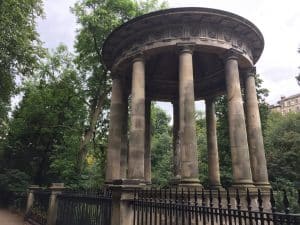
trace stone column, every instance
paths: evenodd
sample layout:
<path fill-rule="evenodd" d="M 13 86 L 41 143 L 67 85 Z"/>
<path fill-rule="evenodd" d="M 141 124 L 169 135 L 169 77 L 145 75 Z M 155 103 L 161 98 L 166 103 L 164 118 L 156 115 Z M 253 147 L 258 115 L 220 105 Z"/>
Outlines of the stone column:
<path fill-rule="evenodd" d="M 47 216 L 47 225 L 56 225 L 57 214 L 58 206 L 57 195 L 61 193 L 64 188 L 64 184 L 62 183 L 53 183 L 51 187 L 50 188 L 51 192 L 48 209 Z"/>
<path fill-rule="evenodd" d="M 245 76 L 245 87 L 246 109 L 246 113 L 247 131 L 249 148 L 251 164 L 252 173 L 254 184 L 258 187 L 270 187 L 268 176 L 265 154 L 261 125 L 259 110 L 256 89 L 255 80 L 255 76 L 256 72 L 254 67 L 246 71 Z"/>
<path fill-rule="evenodd" d="M 208 176 L 210 188 L 217 189 L 221 187 L 220 177 L 219 160 L 218 150 L 217 139 L 216 122 L 215 107 L 214 102 L 212 98 L 209 98 L 205 100 L 206 106 L 206 118 L 207 138 L 208 160 Z"/>
<path fill-rule="evenodd" d="M 126 98 L 125 96 L 123 101 L 124 105 L 124 116 L 122 121 L 122 125 L 121 144 L 121 150 L 120 169 L 120 175 L 121 179 L 125 179 L 127 178 L 128 160 L 128 96 L 126 93 Z"/>
<path fill-rule="evenodd" d="M 178 138 L 179 131 L 179 107 L 178 100 L 174 100 L 172 104 L 173 104 L 173 170 L 174 178 L 176 179 L 180 179 L 180 154 L 179 137 Z"/>
<path fill-rule="evenodd" d="M 110 122 L 109 126 L 108 149 L 107 153 L 106 172 L 106 183 L 112 183 L 112 181 L 116 179 L 120 179 L 120 167 L 121 145 L 122 123 L 124 111 L 123 97 L 123 93 L 122 82 L 120 78 L 114 76 L 112 86 L 112 93 L 110 109 Z"/>
<path fill-rule="evenodd" d="M 198 171 L 198 162 L 197 145 L 196 138 L 195 115 L 194 90 L 193 71 L 193 61 L 192 46 L 187 44 L 188 45 L 180 45 L 179 60 L 179 128 L 181 159 L 181 184 L 199 184 Z"/>
<path fill-rule="evenodd" d="M 151 129 L 151 101 L 149 100 L 148 99 L 145 103 L 145 159 L 144 157 L 145 163 L 144 171 L 145 175 L 145 180 L 146 184 L 151 184 Z"/>
<path fill-rule="evenodd" d="M 37 185 L 30 185 L 28 189 L 28 194 L 26 207 L 25 216 L 26 217 L 30 211 L 33 205 L 34 201 L 34 193 L 36 189 L 37 191 L 40 187 Z"/>
<path fill-rule="evenodd" d="M 228 109 L 229 130 L 230 138 L 231 151 L 233 171 L 233 178 L 234 186 L 241 186 L 241 187 L 253 184 L 251 171 L 246 129 L 244 111 L 240 85 L 238 65 L 238 58 L 237 54 L 233 51 L 228 51 L 224 58 L 225 62 L 225 74 L 227 91 Z"/>
<path fill-rule="evenodd" d="M 141 58 L 137 58 L 133 61 L 132 76 L 132 88 L 131 111 L 131 124 L 130 131 L 129 148 L 128 171 L 128 179 L 137 179 L 143 181 L 144 179 L 144 159 L 145 137 L 145 69 L 144 60 Z"/>

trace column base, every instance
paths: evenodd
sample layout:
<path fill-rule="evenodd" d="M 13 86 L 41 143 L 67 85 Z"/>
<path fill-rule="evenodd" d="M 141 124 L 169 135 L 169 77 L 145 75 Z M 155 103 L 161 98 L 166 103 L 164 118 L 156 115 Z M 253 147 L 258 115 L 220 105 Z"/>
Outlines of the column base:
<path fill-rule="evenodd" d="M 272 188 L 269 182 L 254 182 L 255 187 L 263 191 L 269 191 L 271 188 L 272 190 Z"/>
<path fill-rule="evenodd" d="M 211 184 L 213 185 L 209 185 L 209 189 L 214 190 L 221 190 L 219 191 L 223 190 L 224 190 L 224 189 L 221 184 Z"/>
<path fill-rule="evenodd" d="M 113 180 L 112 185 L 140 185 L 144 184 L 144 181 L 139 179 L 115 179 L 117 180 Z"/>
<path fill-rule="evenodd" d="M 181 178 L 178 184 L 179 189 L 180 188 L 187 189 L 195 189 L 199 190 L 204 188 L 203 187 L 199 180 L 200 179 L 194 178 L 183 178 L 182 180 Z"/>
<path fill-rule="evenodd" d="M 169 180 L 169 184 L 171 187 L 175 187 L 179 185 L 181 180 L 182 179 L 178 177 L 174 177 Z"/>

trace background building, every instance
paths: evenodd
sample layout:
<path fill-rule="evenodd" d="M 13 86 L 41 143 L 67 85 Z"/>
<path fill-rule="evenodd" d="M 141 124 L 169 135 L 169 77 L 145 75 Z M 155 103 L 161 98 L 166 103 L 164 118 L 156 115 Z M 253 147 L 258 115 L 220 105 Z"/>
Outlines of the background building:
<path fill-rule="evenodd" d="M 280 112 L 284 115 L 290 112 L 300 112 L 300 93 L 293 95 L 288 97 L 282 96 L 280 101 L 276 102 L 278 103 L 277 105 L 273 105 L 270 107 L 272 112 Z"/>

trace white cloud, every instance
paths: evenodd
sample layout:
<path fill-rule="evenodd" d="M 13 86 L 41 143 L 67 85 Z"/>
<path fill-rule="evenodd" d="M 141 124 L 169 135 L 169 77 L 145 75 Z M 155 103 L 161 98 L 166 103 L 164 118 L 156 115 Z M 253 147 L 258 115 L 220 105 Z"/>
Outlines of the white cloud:
<path fill-rule="evenodd" d="M 61 43 L 66 44 L 70 50 L 73 50 L 73 46 L 75 37 L 76 25 L 76 20 L 75 16 L 71 13 L 70 8 L 75 4 L 76 0 L 64 0 L 66 1 L 58 0 L 44 0 L 44 7 L 46 18 L 38 20 L 38 30 L 41 39 L 44 43 L 46 48 L 55 48 Z"/>

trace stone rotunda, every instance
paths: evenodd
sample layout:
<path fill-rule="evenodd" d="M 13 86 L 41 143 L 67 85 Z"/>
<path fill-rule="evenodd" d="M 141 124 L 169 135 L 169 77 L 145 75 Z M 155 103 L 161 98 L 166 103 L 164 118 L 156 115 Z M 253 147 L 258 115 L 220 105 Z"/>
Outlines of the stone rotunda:
<path fill-rule="evenodd" d="M 221 95 L 226 95 L 228 100 L 228 115 L 233 177 L 233 185 L 237 187 L 269 187 L 268 177 L 255 84 L 255 70 L 254 65 L 262 54 L 264 43 L 263 36 L 256 26 L 246 19 L 234 14 L 224 11 L 206 8 L 175 8 L 150 13 L 131 20 L 114 30 L 107 39 L 102 50 L 105 64 L 110 71 L 113 80 L 110 113 L 109 138 L 107 155 L 106 178 L 106 183 L 112 183 L 118 180 L 129 180 L 146 184 L 151 183 L 150 119 L 151 101 L 164 101 L 173 103 L 173 137 L 174 179 L 178 185 L 187 186 L 201 186 L 199 180 L 195 120 L 195 100 L 205 100 L 206 108 L 209 182 L 211 188 L 217 188 L 221 186 L 220 178 L 214 98 Z M 244 89 L 245 99 L 242 98 L 242 89 Z M 127 121 L 130 114 L 130 127 Z"/>

